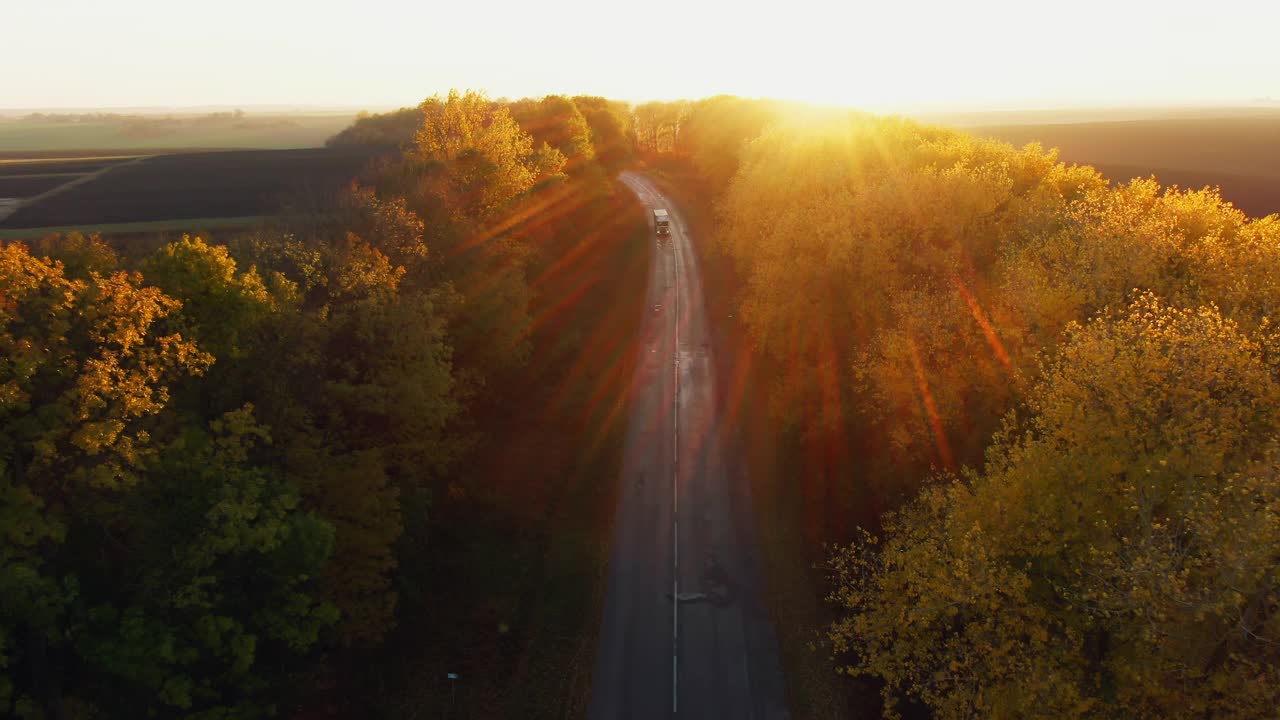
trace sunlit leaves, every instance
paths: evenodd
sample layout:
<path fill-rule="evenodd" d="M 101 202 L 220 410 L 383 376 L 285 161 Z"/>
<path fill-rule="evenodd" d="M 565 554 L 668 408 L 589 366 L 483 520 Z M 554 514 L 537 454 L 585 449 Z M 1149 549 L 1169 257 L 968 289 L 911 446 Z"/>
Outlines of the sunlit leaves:
<path fill-rule="evenodd" d="M 213 356 L 228 361 L 243 354 L 241 336 L 292 294 L 286 284 L 275 295 L 268 289 L 254 267 L 240 273 L 226 247 L 208 244 L 200 237 L 185 237 L 179 241 L 164 246 L 144 263 L 143 271 L 147 281 L 183 301 L 182 315 L 190 321 L 190 331 Z"/>
<path fill-rule="evenodd" d="M 532 137 L 521 129 L 507 109 L 474 92 L 462 94 L 454 90 L 443 100 L 437 97 L 425 101 L 421 107 L 424 119 L 416 138 L 418 157 L 423 161 L 443 163 L 448 179 L 449 198 L 454 210 L 469 218 L 482 218 L 499 209 L 530 188 L 540 177 L 558 172 L 565 158 L 556 150 L 557 157 L 536 154 Z"/>
<path fill-rule="evenodd" d="M 0 288 L 8 306 L 0 310 L 0 351 L 5 359 L 0 367 L 0 389 L 7 401 L 0 409 L 0 453 L 31 476 L 45 482 L 80 483 L 99 488 L 119 488 L 132 483 L 149 447 L 148 419 L 162 411 L 169 398 L 167 383 L 182 376 L 202 373 L 213 359 L 180 334 L 169 330 L 165 322 L 181 305 L 155 288 L 140 287 L 140 275 L 117 271 L 105 276 L 92 272 L 85 281 L 64 279 L 60 266 L 31 256 L 24 246 L 13 244 L 0 248 Z"/>
<path fill-rule="evenodd" d="M 226 253 L 189 240 L 169 248 L 156 274 L 194 302 L 187 317 L 181 301 L 143 282 L 141 274 L 108 270 L 117 264 L 105 246 L 72 242 L 61 256 L 83 258 L 74 279 L 63 276 L 61 263 L 32 256 L 21 244 L 0 247 L 0 352 L 0 383 L 5 389 L 0 408 L 0 568 L 0 661 L 22 660 L 26 672 L 0 688 L 13 707 L 105 708 L 141 716 L 164 706 L 186 712 L 261 712 L 254 695 L 265 683 L 257 653 L 264 650 L 278 658 L 277 645 L 304 651 L 335 618 L 333 609 L 317 601 L 307 587 L 330 553 L 332 529 L 300 511 L 297 492 L 274 473 L 251 464 L 251 447 L 270 438 L 245 407 L 212 421 L 207 430 L 176 413 L 171 386 L 205 374 L 214 359 L 181 331 L 194 326 L 212 338 L 227 337 L 216 324 L 244 320 L 220 313 L 246 295 L 266 303 L 265 289 L 250 276 L 237 276 Z M 83 668 L 83 676 L 56 696 L 31 697 L 32 687 L 67 681 L 66 668 Z"/>
<path fill-rule="evenodd" d="M 142 258 L 118 255 L 98 237 L 50 237 L 32 253 L 20 245 L 0 245 L 0 708 L 19 716 L 253 718 L 295 712 L 293 688 L 315 695 L 298 671 L 324 673 L 353 658 L 374 658 L 404 618 L 435 614 L 433 585 L 463 581 L 494 588 L 508 578 L 483 578 L 435 546 L 443 531 L 431 500 L 446 486 L 456 491 L 453 524 L 471 522 L 470 486 L 503 533 L 512 520 L 497 504 L 517 505 L 546 488 L 492 488 L 461 462 L 506 394 L 549 376 L 568 391 L 600 398 L 588 364 L 520 375 L 534 344 L 530 268 L 583 274 L 580 254 L 610 232 L 632 232 L 636 219 L 607 217 L 625 204 L 595 202 L 614 190 L 596 159 L 596 137 L 607 143 L 612 168 L 630 155 L 627 107 L 598 98 L 535 100 L 522 130 L 507 107 L 474 94 L 453 93 L 392 116 L 363 119 L 337 142 L 393 143 L 417 140 L 398 161 L 387 159 L 318 216 L 262 226 L 223 246 L 196 236 L 169 243 Z M 561 277 L 541 285 L 543 307 L 560 310 L 567 295 L 602 280 Z M 566 333 L 556 341 L 581 353 L 582 340 Z"/>
<path fill-rule="evenodd" d="M 1276 705 L 1275 686 L 1263 684 L 1241 695 L 1222 692 L 1274 674 L 1280 630 L 1270 612 L 1278 600 L 1275 548 L 1280 547 L 1280 488 L 1276 479 L 1279 384 L 1260 343 L 1213 309 L 1171 309 L 1147 294 L 1126 309 L 1070 328 L 1065 344 L 1027 400 L 1031 412 L 1024 423 L 1014 420 L 993 446 L 986 473 L 929 490 L 888 525 L 883 544 L 867 540 L 837 555 L 835 600 L 848 612 L 831 630 L 839 650 L 851 650 L 854 670 L 888 679 L 891 691 L 917 695 L 945 717 L 1033 715 L 1047 717 L 1253 717 Z"/>
<path fill-rule="evenodd" d="M 560 95 L 549 95 L 539 100 L 522 100 L 511 104 L 510 112 L 523 129 L 530 134 L 537 145 L 545 144 L 559 152 L 571 166 L 581 166 L 595 156 L 591 130 L 585 117 L 573 100 Z"/>
<path fill-rule="evenodd" d="M 571 100 L 584 117 L 589 127 L 593 150 L 597 160 L 608 170 L 617 170 L 632 156 L 634 142 L 634 133 L 631 120 L 630 109 L 627 104 L 598 97 L 584 96 L 576 96 Z"/>
<path fill-rule="evenodd" d="M 1036 145 L 1020 149 L 910 122 L 839 114 L 774 113 L 771 129 L 751 131 L 751 103 L 725 97 L 695 104 L 680 131 L 706 181 L 721 187 L 719 246 L 742 276 L 738 307 L 755 346 L 768 356 L 775 427 L 797 429 L 804 445 L 799 494 L 808 509 L 831 496 L 824 480 L 871 486 L 882 507 L 902 503 L 942 466 L 956 470 L 884 522 L 884 532 L 835 555 L 834 599 L 845 611 L 830 635 L 852 670 L 888 681 L 887 697 L 913 695 L 944 717 L 1252 717 L 1274 710 L 1277 667 L 1277 455 L 1276 264 L 1280 241 L 1275 219 L 1249 220 L 1212 191 L 1184 192 L 1145 179 L 1110 188 L 1091 168 L 1065 166 Z M 830 463 L 848 445 L 866 450 L 855 462 Z M 728 113 L 734 123 L 707 122 Z"/>

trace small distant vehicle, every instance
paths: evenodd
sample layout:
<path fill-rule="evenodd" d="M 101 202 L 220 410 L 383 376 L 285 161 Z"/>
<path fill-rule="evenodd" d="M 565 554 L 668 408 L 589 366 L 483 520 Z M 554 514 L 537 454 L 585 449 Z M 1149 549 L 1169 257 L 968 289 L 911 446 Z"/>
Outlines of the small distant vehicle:
<path fill-rule="evenodd" d="M 666 237 L 670 235 L 670 221 L 668 212 L 664 209 L 655 209 L 653 212 L 655 232 L 658 237 Z"/>

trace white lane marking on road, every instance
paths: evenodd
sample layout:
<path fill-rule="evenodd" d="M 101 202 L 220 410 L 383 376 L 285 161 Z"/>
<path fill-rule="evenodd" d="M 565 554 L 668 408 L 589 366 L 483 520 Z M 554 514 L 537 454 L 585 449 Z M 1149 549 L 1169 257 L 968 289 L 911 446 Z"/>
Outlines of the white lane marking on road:
<path fill-rule="evenodd" d="M 678 573 L 678 498 L 679 416 L 680 354 L 679 343 L 680 321 L 680 252 L 675 241 L 676 234 L 683 234 L 678 223 L 667 246 L 673 254 L 673 269 L 675 293 L 674 357 L 673 432 L 673 470 L 672 474 L 673 522 L 673 574 L 672 671 L 673 686 L 672 697 L 672 715 L 678 715 L 678 614 L 679 610 Z M 636 179 L 635 184 L 627 183 L 641 199 L 653 208 L 663 201 L 661 194 L 644 181 Z"/>
<path fill-rule="evenodd" d="M 675 359 L 674 368 L 673 423 L 673 473 L 672 477 L 673 505 L 673 597 L 679 597 L 678 588 L 678 488 L 679 436 L 680 345 L 680 252 L 673 236 L 673 240 L 669 245 L 673 253 L 675 277 L 675 319 L 674 342 Z M 678 714 L 678 624 L 679 602 L 673 602 L 673 684 L 672 711 L 673 715 Z M 677 224 L 676 233 L 682 233 L 681 229 Z"/>

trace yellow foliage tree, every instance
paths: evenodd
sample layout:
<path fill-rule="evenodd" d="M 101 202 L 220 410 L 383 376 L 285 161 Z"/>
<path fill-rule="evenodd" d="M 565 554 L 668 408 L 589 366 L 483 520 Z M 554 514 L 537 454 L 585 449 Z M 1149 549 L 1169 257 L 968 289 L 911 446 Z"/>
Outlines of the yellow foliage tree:
<path fill-rule="evenodd" d="M 522 130 L 506 108 L 496 104 L 480 93 L 451 90 L 446 98 L 432 97 L 422 104 L 423 123 L 416 135 L 417 156 L 424 161 L 441 163 L 447 170 L 445 187 L 455 213 L 461 213 L 458 219 L 473 220 L 485 218 L 531 188 L 539 178 L 559 172 L 564 164 L 564 156 L 557 151 L 535 152 L 532 136 Z"/>
<path fill-rule="evenodd" d="M 1174 309 L 1145 293 L 1124 310 L 1068 327 L 1066 341 L 1028 397 L 1028 418 L 1011 421 L 991 448 L 986 472 L 935 487 L 889 522 L 883 544 L 868 538 L 836 555 L 834 599 L 845 612 L 830 633 L 837 650 L 850 652 L 849 671 L 885 678 L 889 698 L 902 693 L 921 699 L 944 717 L 1261 717 L 1280 703 L 1280 571 L 1276 548 L 1280 548 L 1280 386 L 1276 374 L 1276 336 L 1268 326 L 1248 334 L 1214 308 Z"/>

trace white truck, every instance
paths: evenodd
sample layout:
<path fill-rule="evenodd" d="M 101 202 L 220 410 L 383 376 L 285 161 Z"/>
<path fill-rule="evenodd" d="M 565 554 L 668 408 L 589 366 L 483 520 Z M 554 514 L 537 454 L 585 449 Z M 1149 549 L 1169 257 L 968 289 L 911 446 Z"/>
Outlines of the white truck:
<path fill-rule="evenodd" d="M 668 212 L 664 209 L 654 209 L 653 213 L 655 233 L 659 238 L 670 236 L 670 225 Z"/>

